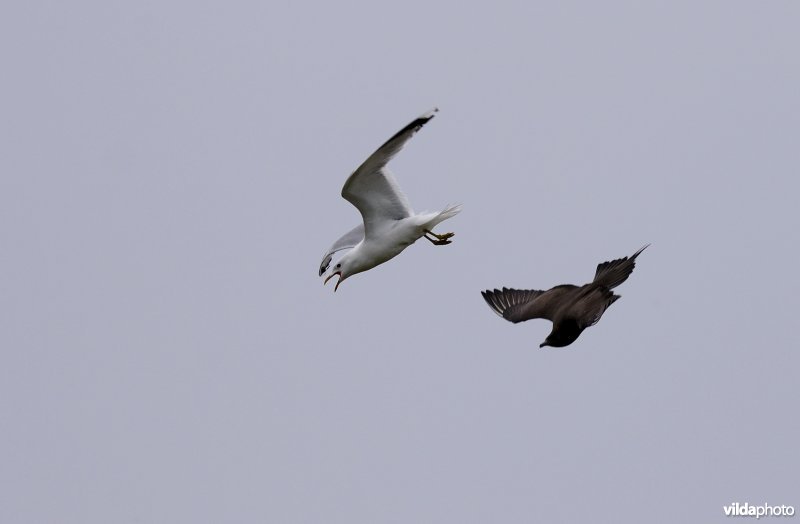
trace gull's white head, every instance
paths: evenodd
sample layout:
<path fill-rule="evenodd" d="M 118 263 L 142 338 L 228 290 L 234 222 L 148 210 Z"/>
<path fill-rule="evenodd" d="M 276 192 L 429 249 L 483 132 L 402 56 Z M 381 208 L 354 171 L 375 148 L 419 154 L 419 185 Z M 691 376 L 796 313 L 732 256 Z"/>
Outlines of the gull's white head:
<path fill-rule="evenodd" d="M 334 291 L 338 290 L 339 285 L 350 276 L 357 271 L 353 271 L 351 259 L 347 254 L 343 257 L 335 264 L 331 273 L 325 280 L 324 285 L 332 278 L 338 274 L 339 278 L 335 286 Z"/>

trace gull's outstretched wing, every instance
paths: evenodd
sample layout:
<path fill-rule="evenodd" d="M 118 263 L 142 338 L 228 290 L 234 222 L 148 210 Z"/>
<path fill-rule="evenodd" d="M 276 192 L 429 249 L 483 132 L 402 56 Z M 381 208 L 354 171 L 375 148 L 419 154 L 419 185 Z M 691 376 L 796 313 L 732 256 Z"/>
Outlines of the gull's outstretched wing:
<path fill-rule="evenodd" d="M 438 109 L 433 109 L 414 120 L 398 132 L 373 153 L 363 164 L 352 173 L 343 186 L 342 196 L 356 207 L 361 213 L 364 223 L 366 236 L 369 237 L 371 230 L 377 223 L 388 220 L 398 220 L 411 216 L 413 212 L 407 198 L 403 193 L 393 176 L 386 168 L 387 163 L 399 152 L 407 141 L 426 123 L 434 117 Z"/>
<path fill-rule="evenodd" d="M 319 276 L 322 276 L 329 266 L 333 256 L 337 251 L 353 248 L 364 239 L 364 224 L 362 223 L 346 233 L 340 238 L 329 248 L 324 256 L 319 269 Z"/>

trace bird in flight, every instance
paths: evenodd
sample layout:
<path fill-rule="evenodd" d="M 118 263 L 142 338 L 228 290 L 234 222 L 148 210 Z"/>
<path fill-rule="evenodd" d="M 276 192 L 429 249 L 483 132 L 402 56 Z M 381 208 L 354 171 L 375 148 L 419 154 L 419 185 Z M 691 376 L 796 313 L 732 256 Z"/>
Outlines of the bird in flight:
<path fill-rule="evenodd" d="M 334 291 L 350 276 L 370 269 L 395 257 L 407 247 L 423 236 L 436 246 L 450 244 L 454 233 L 436 234 L 432 230 L 436 225 L 460 212 L 461 205 L 451 205 L 438 212 L 415 213 L 393 176 L 386 166 L 410 138 L 435 116 L 438 109 L 434 108 L 414 120 L 398 132 L 380 147 L 347 178 L 342 190 L 342 197 L 354 205 L 362 215 L 363 222 L 343 235 L 327 250 L 319 267 L 320 277 L 328 270 L 335 252 L 350 249 L 338 262 L 325 280 L 325 285 L 334 276 L 339 275 Z"/>
<path fill-rule="evenodd" d="M 585 329 L 597 323 L 607 308 L 621 297 L 610 291 L 624 282 L 634 269 L 637 256 L 650 244 L 643 247 L 631 256 L 599 264 L 593 281 L 582 286 L 568 285 L 570 284 L 556 286 L 547 291 L 537 290 L 519 290 L 508 288 L 482 291 L 482 296 L 493 311 L 506 320 L 516 323 L 538 318 L 550 320 L 553 324 L 552 331 L 539 346 L 565 347 L 574 342 Z"/>

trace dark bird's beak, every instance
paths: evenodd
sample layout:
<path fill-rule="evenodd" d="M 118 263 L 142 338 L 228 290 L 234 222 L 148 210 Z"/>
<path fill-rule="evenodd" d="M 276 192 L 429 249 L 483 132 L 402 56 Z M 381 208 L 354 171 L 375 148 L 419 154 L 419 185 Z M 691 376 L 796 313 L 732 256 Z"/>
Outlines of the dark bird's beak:
<path fill-rule="evenodd" d="M 341 272 L 334 272 L 325 279 L 324 284 L 325 286 L 329 280 L 333 277 L 337 275 L 339 276 L 339 279 L 336 284 L 334 289 L 335 293 L 339 286 L 342 281 L 342 276 Z"/>
<path fill-rule="evenodd" d="M 544 342 L 540 344 L 539 347 L 540 348 L 541 348 L 548 345 L 546 342 Z"/>

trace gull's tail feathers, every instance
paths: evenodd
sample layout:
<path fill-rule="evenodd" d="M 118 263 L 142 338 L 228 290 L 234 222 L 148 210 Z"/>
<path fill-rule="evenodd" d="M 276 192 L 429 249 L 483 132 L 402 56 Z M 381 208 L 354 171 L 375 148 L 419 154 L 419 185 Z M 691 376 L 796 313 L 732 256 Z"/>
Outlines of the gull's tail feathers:
<path fill-rule="evenodd" d="M 462 204 L 451 204 L 439 213 L 433 214 L 432 218 L 428 219 L 425 225 L 428 229 L 431 229 L 440 223 L 456 215 L 460 212 L 462 208 Z"/>

